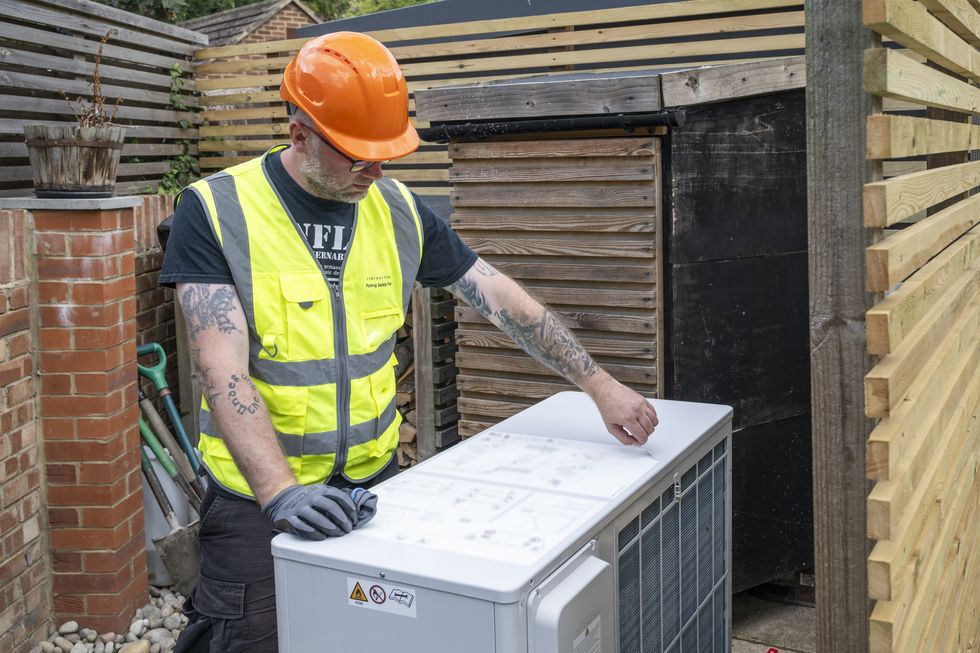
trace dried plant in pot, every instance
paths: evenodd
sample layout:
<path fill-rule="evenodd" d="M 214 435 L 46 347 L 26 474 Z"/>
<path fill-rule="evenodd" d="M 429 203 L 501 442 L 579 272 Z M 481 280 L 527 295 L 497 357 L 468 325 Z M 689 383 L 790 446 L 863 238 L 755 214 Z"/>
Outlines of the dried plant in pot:
<path fill-rule="evenodd" d="M 60 125 L 24 125 L 24 131 L 34 184 L 35 196 L 43 198 L 94 198 L 113 196 L 118 167 L 126 129 L 113 123 L 120 101 L 107 110 L 102 91 L 99 69 L 104 44 L 115 30 L 111 30 L 101 38 L 96 56 L 91 85 L 91 100 L 77 97 L 74 103 L 64 95 L 77 121 Z"/>

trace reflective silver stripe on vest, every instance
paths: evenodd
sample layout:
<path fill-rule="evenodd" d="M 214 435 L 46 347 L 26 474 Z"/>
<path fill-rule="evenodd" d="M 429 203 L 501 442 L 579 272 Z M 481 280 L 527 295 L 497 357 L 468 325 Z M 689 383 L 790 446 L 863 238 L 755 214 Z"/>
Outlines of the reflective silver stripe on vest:
<path fill-rule="evenodd" d="M 292 457 L 300 457 L 304 455 L 320 455 L 336 453 L 338 444 L 338 432 L 334 430 L 329 432 L 314 432 L 301 435 L 276 432 L 279 443 L 285 455 Z M 354 446 L 372 441 L 385 432 L 396 419 L 396 405 L 393 398 L 379 418 L 350 426 L 348 446 Z M 200 415 L 200 427 L 203 434 L 219 439 L 223 439 L 216 427 L 212 413 L 208 410 L 202 409 Z"/>
<path fill-rule="evenodd" d="M 250 344 L 250 372 L 253 377 L 272 385 L 305 387 L 337 383 L 337 369 L 334 359 L 324 359 L 304 361 L 282 362 L 258 357 L 262 346 L 253 340 Z M 349 372 L 352 380 L 368 376 L 384 367 L 392 355 L 396 342 L 396 336 L 392 336 L 375 351 L 367 354 L 350 355 Z"/>
<path fill-rule="evenodd" d="M 254 318 L 254 302 L 250 258 L 250 250 L 247 226 L 238 196 L 234 177 L 226 173 L 220 172 L 205 179 L 214 197 L 214 203 L 221 232 L 221 246 L 230 268 L 241 303 L 245 313 L 250 331 L 255 335 Z"/>
<path fill-rule="evenodd" d="M 394 181 L 386 177 L 379 179 L 376 183 L 390 209 L 401 269 L 402 285 L 403 311 L 407 314 L 410 299 L 421 257 L 421 244 L 415 218 L 407 201 L 396 186 Z"/>

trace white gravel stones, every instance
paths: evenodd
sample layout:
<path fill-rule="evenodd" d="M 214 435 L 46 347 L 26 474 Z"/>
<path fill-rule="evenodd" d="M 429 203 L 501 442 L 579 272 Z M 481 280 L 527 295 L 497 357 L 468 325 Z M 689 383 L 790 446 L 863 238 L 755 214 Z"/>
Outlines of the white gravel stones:
<path fill-rule="evenodd" d="M 180 610 L 185 597 L 167 588 L 149 587 L 151 602 L 136 611 L 129 627 L 121 633 L 108 632 L 101 634 L 90 628 L 81 628 L 77 621 L 66 621 L 35 649 L 35 653 L 172 653 L 178 636 L 187 623 L 187 619 Z"/>

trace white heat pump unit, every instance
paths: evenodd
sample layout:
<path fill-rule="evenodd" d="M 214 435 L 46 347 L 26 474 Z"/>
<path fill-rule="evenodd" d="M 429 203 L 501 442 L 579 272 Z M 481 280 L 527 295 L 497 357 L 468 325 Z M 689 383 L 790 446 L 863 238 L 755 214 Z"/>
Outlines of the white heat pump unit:
<path fill-rule="evenodd" d="M 593 402 L 583 393 L 567 392 L 552 397 L 378 486 L 379 512 L 370 524 L 344 537 L 316 543 L 283 534 L 273 539 L 276 579 L 280 652 L 447 653 L 662 653 L 725 652 L 729 651 L 731 409 L 723 406 L 654 400 L 661 424 L 646 448 L 620 446 L 607 434 Z"/>

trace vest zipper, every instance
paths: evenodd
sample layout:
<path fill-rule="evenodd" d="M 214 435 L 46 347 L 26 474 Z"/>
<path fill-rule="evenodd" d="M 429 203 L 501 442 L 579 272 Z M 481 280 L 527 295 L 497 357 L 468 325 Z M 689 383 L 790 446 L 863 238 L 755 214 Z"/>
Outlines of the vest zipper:
<path fill-rule="evenodd" d="M 348 346 L 345 304 L 343 298 L 343 285 L 344 273 L 353 245 L 359 214 L 359 205 L 355 203 L 354 216 L 348 243 L 336 286 L 328 281 L 334 308 L 335 358 L 338 366 L 337 405 L 338 448 L 333 469 L 325 483 L 336 475 L 342 477 L 347 458 L 350 424 L 350 405 L 351 383 L 349 377 L 349 350 Z"/>

